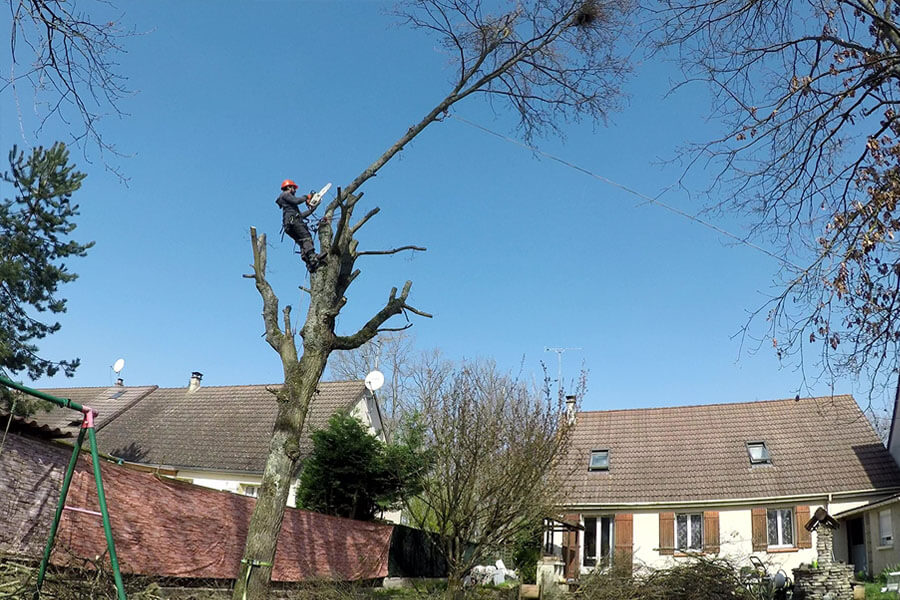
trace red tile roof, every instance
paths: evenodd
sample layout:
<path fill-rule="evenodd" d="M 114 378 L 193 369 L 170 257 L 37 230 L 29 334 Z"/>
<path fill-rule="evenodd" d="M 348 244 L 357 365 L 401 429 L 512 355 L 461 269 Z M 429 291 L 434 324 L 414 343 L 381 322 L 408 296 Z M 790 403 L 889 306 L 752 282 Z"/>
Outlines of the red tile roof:
<path fill-rule="evenodd" d="M 765 498 L 862 490 L 889 490 L 900 487 L 900 470 L 875 433 L 851 395 L 841 396 L 693 406 L 586 412 L 579 412 L 568 453 L 561 468 L 568 505 L 684 502 Z M 745 443 L 764 440 L 772 458 L 772 464 L 751 466 Z M 609 449 L 609 471 L 588 471 L 590 450 Z"/>
<path fill-rule="evenodd" d="M 58 398 L 68 399 L 84 406 L 89 406 L 99 412 L 94 420 L 96 431 L 100 430 L 158 387 L 156 386 L 142 386 L 134 387 L 113 386 L 102 388 L 95 387 L 87 388 L 52 388 L 39 390 Z M 26 419 L 19 419 L 30 425 L 44 429 L 55 430 L 57 436 L 76 436 L 82 421 L 80 414 L 70 409 L 55 406 L 47 401 L 48 412 L 40 410 Z"/>
<path fill-rule="evenodd" d="M 277 408 L 273 393 L 280 385 L 202 386 L 192 393 L 186 388 L 160 388 L 156 386 L 93 388 L 54 388 L 41 391 L 97 409 L 99 413 L 95 421 L 100 451 L 133 462 L 182 468 L 258 473 L 263 471 Z M 301 451 L 304 455 L 312 451 L 310 432 L 324 427 L 335 412 L 351 410 L 367 393 L 363 381 L 321 382 L 311 404 L 301 440 Z M 73 410 L 56 407 L 49 412 L 39 411 L 26 419 L 15 418 L 34 432 L 42 432 L 54 437 L 70 437 L 76 435 L 81 422 L 81 416 Z"/>

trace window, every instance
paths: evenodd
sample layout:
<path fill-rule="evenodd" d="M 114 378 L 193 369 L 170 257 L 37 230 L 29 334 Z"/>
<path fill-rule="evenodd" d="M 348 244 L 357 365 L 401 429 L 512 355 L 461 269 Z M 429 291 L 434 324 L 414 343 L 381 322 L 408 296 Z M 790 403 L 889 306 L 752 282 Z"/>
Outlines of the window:
<path fill-rule="evenodd" d="M 879 546 L 883 547 L 888 546 L 893 546 L 892 525 L 891 509 L 880 510 L 878 517 L 879 541 Z"/>
<path fill-rule="evenodd" d="M 259 493 L 259 485 L 247 484 L 240 484 L 240 491 L 243 495 L 255 498 L 257 498 Z"/>
<path fill-rule="evenodd" d="M 676 550 L 683 552 L 692 551 L 702 551 L 702 530 L 703 514 L 697 514 L 677 514 L 675 521 L 675 530 Z"/>
<path fill-rule="evenodd" d="M 596 565 L 597 547 L 596 531 L 597 527 L 597 519 L 593 517 L 584 517 L 584 549 L 583 566 L 592 567 Z"/>
<path fill-rule="evenodd" d="M 609 470 L 609 450 L 595 450 L 591 451 L 589 470 L 596 471 L 604 470 L 602 471 Z"/>
<path fill-rule="evenodd" d="M 759 441 L 757 442 L 747 442 L 747 449 L 750 459 L 751 465 L 771 464 L 771 458 L 767 447 L 765 441 Z"/>
<path fill-rule="evenodd" d="M 599 566 L 603 568 L 608 567 L 611 563 L 613 532 L 613 516 L 603 516 L 601 517 L 584 517 L 584 550 L 583 565 L 587 567 Z"/>
<path fill-rule="evenodd" d="M 771 509 L 767 510 L 767 536 L 768 546 L 773 547 L 793 547 L 794 543 L 793 509 L 789 508 L 782 509 Z"/>

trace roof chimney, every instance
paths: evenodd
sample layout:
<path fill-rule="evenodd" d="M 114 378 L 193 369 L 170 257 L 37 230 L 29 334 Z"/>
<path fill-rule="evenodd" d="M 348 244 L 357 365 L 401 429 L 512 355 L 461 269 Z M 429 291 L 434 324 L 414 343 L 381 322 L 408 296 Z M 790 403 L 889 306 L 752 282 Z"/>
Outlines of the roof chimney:
<path fill-rule="evenodd" d="M 123 387 L 124 385 L 124 380 L 121 378 L 117 378 L 115 384 L 115 386 L 119 387 Z"/>
<path fill-rule="evenodd" d="M 189 383 L 188 392 L 189 393 L 195 392 L 200 387 L 203 375 L 201 372 L 193 371 L 191 375 Z"/>
<path fill-rule="evenodd" d="M 574 395 L 566 395 L 565 399 L 567 420 L 569 425 L 574 425 L 576 421 L 576 403 L 577 397 Z"/>

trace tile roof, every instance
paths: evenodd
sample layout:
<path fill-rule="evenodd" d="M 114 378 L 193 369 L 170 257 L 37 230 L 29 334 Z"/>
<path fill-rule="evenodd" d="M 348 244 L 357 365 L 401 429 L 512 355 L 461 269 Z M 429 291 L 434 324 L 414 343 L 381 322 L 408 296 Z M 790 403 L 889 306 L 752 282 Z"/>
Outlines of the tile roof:
<path fill-rule="evenodd" d="M 52 388 L 39 390 L 58 398 L 68 399 L 84 406 L 89 406 L 98 411 L 94 424 L 98 432 L 129 408 L 158 387 L 156 386 L 145 386 L 133 387 L 111 386 L 103 388 L 94 387 L 86 388 Z M 76 436 L 82 422 L 81 414 L 71 409 L 54 406 L 48 402 L 47 406 L 52 408 L 48 413 L 41 410 L 27 418 L 19 420 L 30 426 L 52 431 L 58 436 Z"/>
<path fill-rule="evenodd" d="M 851 395 L 712 405 L 588 412 L 578 413 L 571 444 L 560 469 L 567 501 L 571 505 L 602 505 L 652 502 L 656 503 L 765 498 L 862 490 L 887 490 L 900 485 L 900 469 L 873 430 Z M 745 443 L 764 440 L 771 456 L 772 464 L 751 466 Z M 609 449 L 609 471 L 588 471 L 590 451 L 596 449 Z"/>
<path fill-rule="evenodd" d="M 191 468 L 262 473 L 277 409 L 274 393 L 281 385 L 246 385 L 241 386 L 201 387 L 192 393 L 186 388 L 158 388 L 98 433 L 98 441 L 101 451 L 131 461 L 149 464 Z M 338 382 L 321 382 L 310 407 L 300 448 L 305 454 L 311 450 L 310 431 L 324 427 L 331 415 L 338 411 L 351 409 L 366 393 L 363 381 Z"/>

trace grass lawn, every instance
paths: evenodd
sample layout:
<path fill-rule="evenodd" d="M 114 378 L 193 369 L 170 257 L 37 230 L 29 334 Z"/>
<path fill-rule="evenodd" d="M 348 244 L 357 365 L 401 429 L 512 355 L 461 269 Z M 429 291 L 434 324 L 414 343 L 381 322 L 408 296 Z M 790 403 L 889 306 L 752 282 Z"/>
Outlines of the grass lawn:
<path fill-rule="evenodd" d="M 866 594 L 866 600 L 897 600 L 898 596 L 897 592 L 886 592 L 882 593 L 880 590 L 883 584 L 876 582 L 871 582 L 865 584 Z"/>

